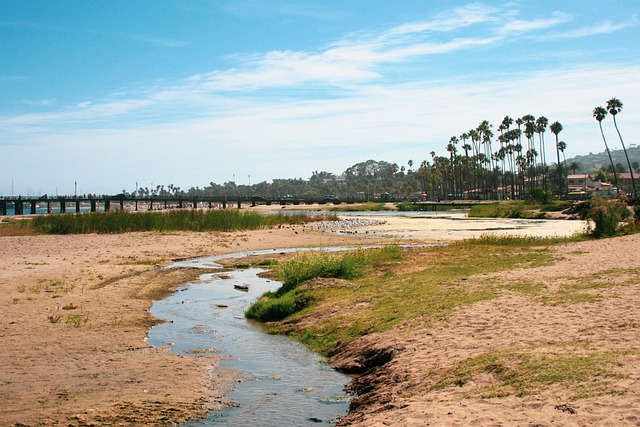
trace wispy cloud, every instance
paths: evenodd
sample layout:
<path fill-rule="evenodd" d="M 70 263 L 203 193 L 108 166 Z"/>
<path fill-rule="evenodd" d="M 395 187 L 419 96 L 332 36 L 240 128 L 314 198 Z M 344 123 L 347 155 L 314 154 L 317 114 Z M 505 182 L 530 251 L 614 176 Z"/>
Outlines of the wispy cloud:
<path fill-rule="evenodd" d="M 26 100 L 22 101 L 22 104 L 30 106 L 43 107 L 47 107 L 51 106 L 55 104 L 55 99 L 43 99 L 39 100 Z"/>
<path fill-rule="evenodd" d="M 600 24 L 587 26 L 582 27 L 563 32 L 558 32 L 544 36 L 538 37 L 542 39 L 565 39 L 589 37 L 593 36 L 613 33 L 632 27 L 639 26 L 639 21 L 637 16 L 633 15 L 630 19 L 624 22 L 616 23 L 608 22 L 604 22 Z"/>
<path fill-rule="evenodd" d="M 513 33 L 517 34 L 547 29 L 565 23 L 570 22 L 572 19 L 571 15 L 561 12 L 553 12 L 551 17 L 547 18 L 540 18 L 532 20 L 520 20 L 516 19 L 509 21 L 501 27 L 501 33 Z"/>

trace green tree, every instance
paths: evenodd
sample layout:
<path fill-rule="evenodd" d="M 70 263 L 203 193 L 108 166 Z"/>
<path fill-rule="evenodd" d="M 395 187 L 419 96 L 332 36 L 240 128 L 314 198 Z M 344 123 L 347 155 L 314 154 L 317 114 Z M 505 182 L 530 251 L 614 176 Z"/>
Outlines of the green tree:
<path fill-rule="evenodd" d="M 633 172 L 626 148 L 618 127 L 617 124 L 616 117 L 621 111 L 623 107 L 623 103 L 618 99 L 614 97 L 607 101 L 607 109 L 609 113 L 613 116 L 614 125 L 617 132 L 622 145 L 625 156 L 630 172 L 634 196 L 637 197 L 637 192 Z"/>
<path fill-rule="evenodd" d="M 571 162 L 569 166 L 569 170 L 573 171 L 572 172 L 572 174 L 576 174 L 577 170 L 581 169 L 580 168 L 580 164 L 576 162 Z"/>

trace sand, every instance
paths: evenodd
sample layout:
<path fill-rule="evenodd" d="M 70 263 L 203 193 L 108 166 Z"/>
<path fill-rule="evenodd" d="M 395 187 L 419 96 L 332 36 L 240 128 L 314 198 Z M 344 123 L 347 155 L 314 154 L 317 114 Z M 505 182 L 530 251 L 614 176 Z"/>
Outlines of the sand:
<path fill-rule="evenodd" d="M 199 416 L 226 403 L 224 394 L 235 379 L 235 373 L 220 369 L 216 356 L 183 357 L 145 342 L 147 329 L 157 321 L 146 312 L 154 301 L 184 283 L 197 279 L 198 271 L 157 269 L 175 259 L 255 249 L 314 246 L 355 245 L 402 239 L 414 243 L 442 242 L 453 238 L 444 224 L 452 219 L 421 221 L 385 218 L 387 224 L 330 232 L 300 227 L 237 233 L 134 233 L 119 235 L 44 236 L 0 236 L 0 303 L 3 307 L 0 331 L 0 425 L 173 425 Z M 629 355 L 621 368 L 627 376 L 619 380 L 625 394 L 574 401 L 556 391 L 523 398 L 512 396 L 490 399 L 463 398 L 459 390 L 430 391 L 423 372 L 493 349 L 515 346 L 549 345 L 586 339 L 603 348 L 639 350 L 640 339 L 637 326 L 640 284 L 600 290 L 606 297 L 599 303 L 549 307 L 513 294 L 462 308 L 448 321 L 427 329 L 419 325 L 408 325 L 388 333 L 367 337 L 352 347 L 394 349 L 392 361 L 376 370 L 375 377 L 358 379 L 380 385 L 361 397 L 366 402 L 345 420 L 345 424 L 361 426 L 484 425 L 640 425 L 639 360 Z M 504 281 L 534 275 L 556 287 L 567 274 L 588 276 L 614 268 L 639 268 L 640 235 L 557 247 L 559 261 L 551 266 L 508 273 Z M 578 222 L 546 223 L 557 233 L 572 233 Z M 485 234 L 480 226 L 463 232 L 464 236 Z"/>

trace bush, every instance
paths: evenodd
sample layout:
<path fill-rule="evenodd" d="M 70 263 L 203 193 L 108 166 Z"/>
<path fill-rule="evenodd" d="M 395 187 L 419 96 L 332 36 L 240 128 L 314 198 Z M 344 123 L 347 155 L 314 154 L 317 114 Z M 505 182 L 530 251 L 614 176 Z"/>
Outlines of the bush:
<path fill-rule="evenodd" d="M 302 292 L 296 291 L 292 291 L 284 295 L 277 297 L 270 293 L 266 294 L 259 300 L 248 308 L 245 313 L 245 317 L 263 322 L 273 322 L 282 320 L 300 311 L 308 306 L 312 301 L 311 297 Z"/>
<path fill-rule="evenodd" d="M 549 190 L 539 187 L 533 187 L 529 195 L 529 199 L 535 203 L 546 205 L 550 203 L 553 197 L 552 192 Z"/>
<path fill-rule="evenodd" d="M 468 215 L 469 217 L 486 218 L 523 218 L 524 214 L 524 210 L 521 201 L 512 201 L 512 202 L 497 204 L 484 204 L 472 206 Z"/>
<path fill-rule="evenodd" d="M 595 226 L 591 234 L 596 237 L 604 237 L 619 235 L 621 222 L 630 218 L 632 214 L 628 207 L 627 203 L 618 199 L 605 199 L 600 197 L 596 197 L 590 200 L 586 215 L 586 219 L 592 220 Z"/>

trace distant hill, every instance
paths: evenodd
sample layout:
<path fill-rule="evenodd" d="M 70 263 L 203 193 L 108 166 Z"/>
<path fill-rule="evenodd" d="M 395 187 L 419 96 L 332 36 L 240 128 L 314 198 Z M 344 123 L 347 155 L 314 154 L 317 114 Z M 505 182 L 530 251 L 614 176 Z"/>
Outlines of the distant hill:
<path fill-rule="evenodd" d="M 604 166 L 606 168 L 610 163 L 606 151 L 603 151 L 599 153 L 590 153 L 586 155 L 579 155 L 572 158 L 567 158 L 567 166 L 574 162 L 580 165 L 580 167 L 576 173 L 592 173 Z M 617 150 L 611 150 L 611 156 L 614 164 L 621 163 L 626 171 L 628 169 L 626 160 L 622 148 Z M 631 163 L 636 162 L 640 162 L 640 146 L 633 146 L 631 147 L 627 147 L 627 152 Z"/>

